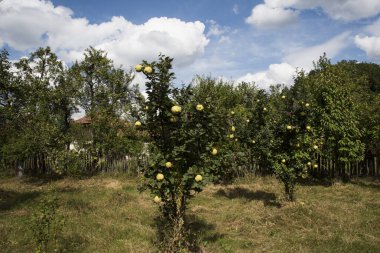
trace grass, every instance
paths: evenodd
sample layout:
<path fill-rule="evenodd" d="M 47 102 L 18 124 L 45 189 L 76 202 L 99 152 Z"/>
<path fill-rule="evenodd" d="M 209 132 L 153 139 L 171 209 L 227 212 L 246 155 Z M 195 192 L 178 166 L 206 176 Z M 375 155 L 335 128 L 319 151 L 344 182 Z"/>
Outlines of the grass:
<path fill-rule="evenodd" d="M 188 221 L 201 252 L 380 252 L 380 181 L 360 180 L 345 184 L 337 183 L 330 185 L 306 184 L 299 186 L 296 190 L 296 200 L 293 204 L 282 201 L 282 189 L 275 179 L 268 177 L 249 180 L 242 179 L 230 186 L 210 186 L 192 200 L 188 210 Z M 59 199 L 59 213 L 65 216 L 65 224 L 59 234 L 58 252 L 155 252 L 154 240 L 159 230 L 156 225 L 158 210 L 148 193 L 138 193 L 136 179 L 120 176 L 98 176 L 88 179 L 65 179 L 48 183 L 38 180 L 0 179 L 0 248 L 2 252 L 33 252 L 35 248 L 31 228 L 31 217 L 36 205 L 47 192 L 50 184 L 55 190 Z"/>

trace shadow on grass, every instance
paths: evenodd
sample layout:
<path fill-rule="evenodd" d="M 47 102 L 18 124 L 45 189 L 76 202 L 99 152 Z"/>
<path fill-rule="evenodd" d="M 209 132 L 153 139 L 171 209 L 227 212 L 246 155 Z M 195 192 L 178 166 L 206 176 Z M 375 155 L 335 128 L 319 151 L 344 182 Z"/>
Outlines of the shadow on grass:
<path fill-rule="evenodd" d="M 73 233 L 68 235 L 62 236 L 58 236 L 58 252 L 84 252 L 86 248 L 87 248 L 89 243 L 87 239 L 77 233 Z"/>
<path fill-rule="evenodd" d="M 365 180 L 363 179 L 357 180 L 359 179 L 354 179 L 350 182 L 354 185 L 356 185 L 360 187 L 369 188 L 373 189 L 380 190 L 380 180 L 378 179 L 369 179 Z"/>
<path fill-rule="evenodd" d="M 259 201 L 263 201 L 265 207 L 266 206 L 271 206 L 279 208 L 281 207 L 281 204 L 276 200 L 276 196 L 274 193 L 270 193 L 265 191 L 258 190 L 256 191 L 252 191 L 248 189 L 240 187 L 233 187 L 235 188 L 224 190 L 226 189 L 220 189 L 214 194 L 222 197 L 226 197 L 230 199 L 234 199 L 238 198 L 245 199 L 251 201 L 255 200 Z"/>
<path fill-rule="evenodd" d="M 36 191 L 30 192 L 19 192 L 4 190 L 0 189 L 0 212 L 7 211 L 11 210 L 18 207 L 22 205 L 26 202 L 31 201 L 38 197 L 41 193 Z"/>
<path fill-rule="evenodd" d="M 185 215 L 185 239 L 186 243 L 185 247 L 191 252 L 203 252 L 203 245 L 209 242 L 214 242 L 218 240 L 224 236 L 224 235 L 215 231 L 215 226 L 198 217 L 194 215 Z M 161 249 L 170 235 L 168 232 L 169 230 L 168 223 L 165 219 L 160 216 L 155 217 L 156 234 L 156 238 L 153 242 L 157 247 Z"/>
<path fill-rule="evenodd" d="M 320 186 L 329 187 L 333 185 L 334 183 L 334 179 L 329 178 L 319 179 L 314 178 L 310 178 L 308 179 L 304 179 L 299 181 L 298 183 L 303 186 Z"/>

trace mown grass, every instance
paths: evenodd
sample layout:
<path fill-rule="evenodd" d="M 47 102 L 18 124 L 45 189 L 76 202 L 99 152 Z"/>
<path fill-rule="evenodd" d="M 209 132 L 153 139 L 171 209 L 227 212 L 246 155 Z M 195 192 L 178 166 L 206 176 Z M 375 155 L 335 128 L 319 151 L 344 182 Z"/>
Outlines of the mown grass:
<path fill-rule="evenodd" d="M 306 184 L 299 186 L 296 191 L 297 200 L 293 203 L 287 203 L 282 200 L 282 188 L 274 178 L 267 178 L 242 179 L 229 186 L 210 186 L 191 201 L 187 218 L 198 250 L 202 252 L 380 252 L 380 182 L 363 180 L 345 184 L 337 183 L 330 185 Z M 36 205 L 52 186 L 56 191 L 59 201 L 59 213 L 65 217 L 65 224 L 59 234 L 58 252 L 156 252 L 155 241 L 160 230 L 157 226 L 158 210 L 149 193 L 138 193 L 136 179 L 123 176 L 99 176 L 88 179 L 65 179 L 48 183 L 38 180 L 0 179 L 0 252 L 34 252 L 35 246 L 31 229 L 31 216 L 35 210 Z"/>

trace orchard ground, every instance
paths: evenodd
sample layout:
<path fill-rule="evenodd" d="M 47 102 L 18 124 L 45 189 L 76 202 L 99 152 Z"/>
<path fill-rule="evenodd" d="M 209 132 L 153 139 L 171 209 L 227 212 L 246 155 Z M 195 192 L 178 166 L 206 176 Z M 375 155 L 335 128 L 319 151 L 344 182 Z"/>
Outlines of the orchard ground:
<path fill-rule="evenodd" d="M 295 203 L 282 202 L 282 187 L 273 177 L 243 178 L 229 186 L 211 185 L 191 201 L 187 215 L 193 234 L 193 240 L 199 252 L 380 252 L 380 180 L 356 180 L 350 183 L 316 184 L 307 183 L 297 186 Z M 157 218 L 159 214 L 157 206 L 153 201 L 153 197 L 146 192 L 140 194 L 137 190 L 137 179 L 126 176 L 98 176 L 86 179 L 64 179 L 47 183 L 40 180 L 7 178 L 0 180 L 0 247 L 2 252 L 33 252 L 35 248 L 31 228 L 31 217 L 36 205 L 51 186 L 55 189 L 59 200 L 59 213 L 65 217 L 65 223 L 58 237 L 58 252 L 155 252 L 155 238 L 157 238 Z"/>

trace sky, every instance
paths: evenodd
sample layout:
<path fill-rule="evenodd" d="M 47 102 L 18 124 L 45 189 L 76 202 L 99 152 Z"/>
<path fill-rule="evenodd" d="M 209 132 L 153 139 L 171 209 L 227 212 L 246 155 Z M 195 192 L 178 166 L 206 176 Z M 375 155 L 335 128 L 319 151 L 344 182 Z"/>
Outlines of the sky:
<path fill-rule="evenodd" d="M 0 48 L 7 48 L 13 61 L 31 53 L 39 47 L 50 46 L 57 55 L 69 66 L 73 61 L 82 59 L 84 50 L 90 46 L 104 50 L 117 66 L 129 70 L 143 60 L 155 61 L 160 53 L 174 58 L 175 84 L 190 83 L 195 75 L 210 76 L 238 82 L 242 81 L 253 82 L 261 88 L 267 89 L 269 85 L 280 83 L 290 86 L 297 71 L 303 69 L 308 71 L 324 52 L 334 62 L 342 60 L 353 60 L 380 63 L 380 0 L 181 0 L 154 0 L 134 1 L 114 0 L 102 1 L 80 0 L 0 0 Z M 144 82 L 140 74 L 136 79 L 139 84 Z"/>

